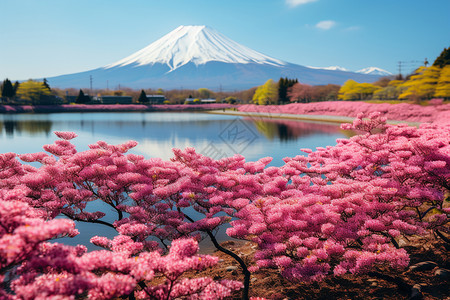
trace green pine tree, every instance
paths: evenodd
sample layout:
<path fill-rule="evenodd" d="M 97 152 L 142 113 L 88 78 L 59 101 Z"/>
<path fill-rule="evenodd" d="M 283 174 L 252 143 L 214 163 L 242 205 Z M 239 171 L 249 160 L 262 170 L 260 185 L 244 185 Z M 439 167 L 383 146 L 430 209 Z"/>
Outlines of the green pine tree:
<path fill-rule="evenodd" d="M 278 104 L 282 104 L 286 103 L 290 101 L 287 95 L 287 93 L 288 89 L 294 85 L 296 83 L 298 83 L 298 79 L 288 79 L 287 77 L 285 78 L 280 78 L 279 82 L 278 83 Z"/>
<path fill-rule="evenodd" d="M 140 97 L 139 95 L 138 102 L 141 103 L 148 103 L 149 101 L 149 99 L 148 99 L 144 90 L 141 90 Z"/>
<path fill-rule="evenodd" d="M 44 78 L 43 83 L 44 86 L 50 91 L 51 91 L 51 89 L 46 78 Z"/>
<path fill-rule="evenodd" d="M 13 86 L 10 80 L 9 79 L 5 79 L 2 84 L 1 89 L 1 96 L 7 98 L 11 98 L 15 96 L 15 91 Z"/>
<path fill-rule="evenodd" d="M 14 90 L 14 96 L 16 96 L 16 93 L 20 85 L 21 84 L 17 81 L 16 81 L 13 86 Z"/>
<path fill-rule="evenodd" d="M 87 97 L 81 89 L 80 89 L 79 93 L 76 99 L 75 98 L 75 102 L 79 104 L 83 104 L 90 101 L 90 99 L 88 95 Z"/>
<path fill-rule="evenodd" d="M 448 48 L 443 50 L 439 56 L 440 57 L 437 57 L 433 64 L 433 66 L 437 66 L 441 68 L 442 68 L 447 65 L 450 65 L 450 47 Z"/>

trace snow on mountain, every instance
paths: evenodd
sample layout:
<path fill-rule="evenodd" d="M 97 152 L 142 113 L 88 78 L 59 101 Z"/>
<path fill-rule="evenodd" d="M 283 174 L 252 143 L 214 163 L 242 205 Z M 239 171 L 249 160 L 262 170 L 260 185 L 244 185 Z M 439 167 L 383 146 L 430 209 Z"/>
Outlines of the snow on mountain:
<path fill-rule="evenodd" d="M 277 66 L 283 66 L 288 64 L 280 60 L 272 58 L 237 43 L 213 29 L 206 26 L 179 26 L 179 27 L 141 50 L 115 63 L 109 65 L 104 68 L 119 67 L 134 64 L 141 66 L 159 63 L 168 65 L 172 71 L 190 62 L 198 65 L 213 61 L 228 63 L 236 63 L 245 64 L 250 63 L 265 64 Z"/>
<path fill-rule="evenodd" d="M 330 69 L 315 69 L 287 62 L 265 55 L 240 44 L 223 35 L 215 30 L 206 26 L 181 26 L 139 51 L 114 63 L 95 69 L 83 72 L 46 78 L 51 86 L 62 88 L 87 88 L 91 86 L 95 89 L 126 87 L 137 89 L 149 88 L 178 89 L 194 89 L 203 88 L 229 90 L 246 89 L 260 85 L 270 79 L 277 80 L 282 77 L 297 78 L 300 82 L 313 85 L 326 84 L 343 84 L 346 80 L 351 79 L 361 82 L 375 82 L 379 76 L 350 72 L 337 66 Z"/>
<path fill-rule="evenodd" d="M 392 75 L 392 73 L 383 69 L 375 67 L 369 67 L 356 71 L 356 73 L 358 73 L 372 75 L 387 76 Z"/>
<path fill-rule="evenodd" d="M 339 71 L 350 72 L 349 70 L 343 67 L 337 66 L 321 67 L 315 67 L 309 66 L 307 67 L 315 69 L 332 70 Z"/>

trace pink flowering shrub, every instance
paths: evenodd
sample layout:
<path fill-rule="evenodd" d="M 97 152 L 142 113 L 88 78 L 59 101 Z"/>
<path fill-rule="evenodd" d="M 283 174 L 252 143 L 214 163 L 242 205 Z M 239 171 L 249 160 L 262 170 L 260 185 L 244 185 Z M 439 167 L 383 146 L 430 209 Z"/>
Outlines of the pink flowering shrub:
<path fill-rule="evenodd" d="M 73 220 L 102 224 L 116 229 L 119 235 L 111 239 L 96 236 L 91 242 L 108 250 L 87 253 L 65 246 L 46 246 L 42 249 L 60 248 L 69 262 L 63 269 L 48 262 L 42 263 L 50 272 L 27 270 L 14 286 L 34 286 L 39 278 L 60 278 L 58 274 L 65 273 L 69 281 L 86 280 L 81 290 L 88 290 L 88 297 L 103 299 L 129 294 L 139 298 L 150 295 L 189 295 L 193 298 L 221 297 L 242 286 L 235 282 L 215 282 L 208 279 L 181 279 L 184 272 L 212 266 L 215 259 L 196 255 L 197 247 L 196 241 L 207 235 L 217 248 L 235 258 L 242 268 L 244 275 L 244 298 L 248 298 L 250 274 L 246 264 L 239 256 L 220 246 L 214 236 L 214 231 L 225 224 L 231 224 L 227 231 L 228 236 L 255 242 L 258 246 L 251 272 L 266 268 L 277 268 L 283 276 L 292 281 L 320 280 L 327 276 L 366 272 L 380 265 L 402 268 L 409 264 L 408 253 L 398 245 L 402 237 L 435 233 L 447 241 L 449 210 L 445 201 L 450 187 L 450 128 L 443 124 L 425 124 L 419 128 L 402 125 L 387 125 L 381 114 L 373 113 L 366 119 L 360 114 L 352 124 L 343 125 L 345 129 L 357 130 L 360 134 L 349 139 L 338 140 L 337 145 L 313 150 L 301 149 L 308 155 L 286 158 L 282 167 L 267 167 L 272 158 L 263 158 L 256 162 L 248 162 L 240 155 L 217 160 L 199 154 L 192 148 L 174 150 L 174 157 L 169 161 L 126 153 L 137 144 L 132 141 L 117 146 L 101 141 L 89 146 L 90 150 L 78 152 L 70 140 L 76 137 L 75 133 L 55 132 L 60 139 L 44 147 L 45 152 L 17 156 L 12 153 L 0 154 L 0 187 L 6 194 L 21 194 L 21 200 L 34 208 L 33 213 L 49 222 L 61 214 Z M 117 215 L 113 224 L 104 220 L 105 212 L 87 210 L 90 201 L 103 201 Z M 165 283 L 161 286 L 146 285 L 162 275 Z M 49 287 L 43 294 L 53 295 L 64 288 Z M 167 255 L 161 255 L 160 245 L 165 246 Z M 26 270 L 29 263 L 17 270 Z"/>
<path fill-rule="evenodd" d="M 237 220 L 231 221 L 232 227 L 227 230 L 229 236 L 257 242 L 259 249 L 255 256 L 258 264 L 251 269 L 268 268 L 278 268 L 283 276 L 293 281 L 318 280 L 329 274 L 340 275 L 348 272 L 353 273 L 365 272 L 379 264 L 388 264 L 394 267 L 406 267 L 409 261 L 408 254 L 398 246 L 398 240 L 401 236 L 422 235 L 430 230 L 449 233 L 448 225 L 450 209 L 445 207 L 445 196 L 449 191 L 450 165 L 450 127 L 434 125 L 423 125 L 419 129 L 402 125 L 386 125 L 385 120 L 378 114 L 372 114 L 368 120 L 363 120 L 361 115 L 352 123 L 343 127 L 366 132 L 348 139 L 339 140 L 335 147 L 319 148 L 315 151 L 303 149 L 309 155 L 285 159 L 286 164 L 280 168 L 286 187 L 274 196 L 265 195 L 243 207 L 235 216 Z"/>
<path fill-rule="evenodd" d="M 131 295 L 138 299 L 172 299 L 182 297 L 188 297 L 192 299 L 220 299 L 230 295 L 233 291 L 241 289 L 242 283 L 228 280 L 214 281 L 207 277 L 187 279 L 183 276 L 186 271 L 197 271 L 214 266 L 218 261 L 217 257 L 206 255 L 197 255 L 198 243 L 191 239 L 173 241 L 168 254 L 162 257 L 158 252 L 141 252 L 143 246 L 126 236 L 117 236 L 110 242 L 112 251 L 103 250 L 86 253 L 86 247 L 82 246 L 73 247 L 45 241 L 58 237 L 77 234 L 73 221 L 65 219 L 55 219 L 46 221 L 39 217 L 39 213 L 20 200 L 17 193 L 1 193 L 0 201 L 0 299 L 61 299 L 75 296 L 92 299 L 113 299 L 118 297 Z M 153 284 L 154 279 L 159 279 Z"/>

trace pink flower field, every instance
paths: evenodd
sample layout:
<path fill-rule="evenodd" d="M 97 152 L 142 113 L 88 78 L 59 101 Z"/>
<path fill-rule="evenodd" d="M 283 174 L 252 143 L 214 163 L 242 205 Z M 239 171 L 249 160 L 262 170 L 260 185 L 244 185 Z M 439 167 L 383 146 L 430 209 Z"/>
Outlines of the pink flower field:
<path fill-rule="evenodd" d="M 355 117 L 360 113 L 369 114 L 375 112 L 379 112 L 389 120 L 401 121 L 437 123 L 450 123 L 450 104 L 443 104 L 423 106 L 414 104 L 403 103 L 397 104 L 380 103 L 380 104 L 362 102 L 342 101 L 334 101 L 332 102 L 296 103 L 279 106 L 280 105 L 274 105 L 260 106 L 251 104 L 238 106 L 239 111 L 244 112 L 257 112 L 275 114 L 319 115 Z"/>
<path fill-rule="evenodd" d="M 224 109 L 237 107 L 233 105 L 217 103 L 212 104 L 190 105 L 152 105 L 132 104 L 122 105 L 118 104 L 104 105 L 96 104 L 90 105 L 84 104 L 68 105 L 70 104 L 60 105 L 52 105 L 22 106 L 0 105 L 0 113 L 41 113 L 64 112 L 122 112 L 145 111 L 151 112 L 156 111 L 200 111 Z"/>

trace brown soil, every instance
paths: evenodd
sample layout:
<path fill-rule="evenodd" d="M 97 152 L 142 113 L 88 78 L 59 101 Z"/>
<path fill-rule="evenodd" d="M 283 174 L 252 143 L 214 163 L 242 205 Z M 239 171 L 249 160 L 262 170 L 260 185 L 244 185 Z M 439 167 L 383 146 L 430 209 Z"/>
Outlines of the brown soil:
<path fill-rule="evenodd" d="M 443 278 L 434 274 L 438 268 L 449 270 L 448 252 L 450 247 L 442 242 L 432 239 L 416 239 L 414 243 L 404 247 L 410 255 L 410 266 L 425 261 L 432 261 L 438 265 L 429 269 L 421 271 L 407 269 L 401 270 L 394 270 L 388 267 L 383 267 L 369 274 L 347 275 L 340 277 L 332 277 L 320 282 L 293 284 L 282 278 L 276 270 L 266 270 L 251 274 L 250 297 L 263 297 L 267 299 L 450 299 L 449 277 Z M 226 254 L 217 251 L 212 254 L 220 258 L 219 264 L 214 268 L 203 271 L 197 275 L 212 277 L 217 280 L 224 279 L 230 279 L 244 281 L 239 264 Z M 249 242 L 235 241 L 228 241 L 221 244 L 226 248 L 236 253 L 245 260 L 247 264 L 252 261 L 256 247 Z M 412 286 L 420 284 L 423 298 L 420 294 L 412 298 Z M 240 299 L 239 292 L 230 299 Z M 228 268 L 234 265 L 238 268 Z"/>

